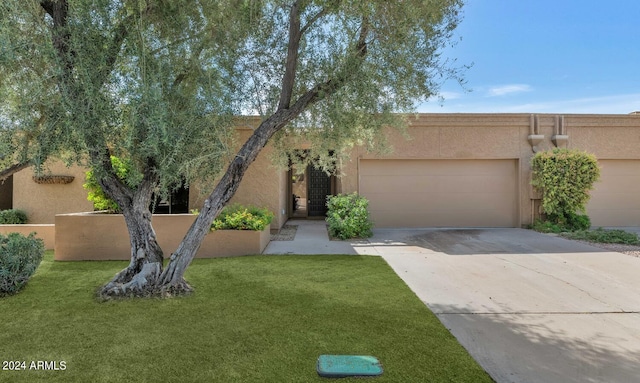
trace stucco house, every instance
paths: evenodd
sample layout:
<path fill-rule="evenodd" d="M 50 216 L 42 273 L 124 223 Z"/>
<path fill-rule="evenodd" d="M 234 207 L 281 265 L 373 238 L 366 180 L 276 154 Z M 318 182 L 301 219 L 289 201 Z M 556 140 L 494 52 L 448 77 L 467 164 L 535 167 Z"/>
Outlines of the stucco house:
<path fill-rule="evenodd" d="M 394 129 L 387 132 L 394 151 L 389 155 L 371 155 L 362 148 L 354 148 L 349 160 L 340 165 L 342 177 L 329 176 L 312 168 L 297 172 L 279 170 L 270 163 L 269 154 L 272 149 L 268 145 L 249 169 L 233 201 L 267 207 L 277 214 L 271 226 L 278 229 L 291 217 L 314 217 L 323 215 L 326 196 L 332 194 L 357 192 L 369 199 L 371 215 L 376 227 L 520 227 L 531 223 L 538 213 L 540 198 L 530 186 L 531 175 L 530 160 L 536 151 L 560 147 L 577 148 L 595 154 L 601 166 L 601 179 L 596 185 L 587 208 L 594 226 L 640 226 L 640 115 L 470 114 L 418 114 L 409 118 L 408 139 Z M 0 187 L 0 209 L 17 208 L 26 210 L 31 223 L 53 223 L 56 214 L 93 210 L 83 187 L 85 169 L 52 163 L 49 168 L 51 175 L 65 175 L 58 184 L 35 178 L 31 170 L 20 171 Z M 193 186 L 166 207 L 173 212 L 183 212 L 200 207 L 204 197 Z M 259 123 L 259 117 L 245 118 L 236 130 L 241 142 Z"/>

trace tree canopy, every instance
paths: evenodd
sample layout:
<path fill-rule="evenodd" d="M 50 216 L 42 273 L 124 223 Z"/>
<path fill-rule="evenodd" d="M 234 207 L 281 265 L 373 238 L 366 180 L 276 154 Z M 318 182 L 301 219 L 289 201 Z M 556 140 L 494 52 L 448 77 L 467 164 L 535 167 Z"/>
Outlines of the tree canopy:
<path fill-rule="evenodd" d="M 280 165 L 286 166 L 302 140 L 311 144 L 311 155 L 307 157 L 328 171 L 352 145 L 380 146 L 382 126 L 404 126 L 407 114 L 419 103 L 436 94 L 441 82 L 449 78 L 460 79 L 458 67 L 441 55 L 460 19 L 462 0 L 365 0 L 8 0 L 0 4 L 0 65 L 5 76 L 0 80 L 1 161 L 8 165 L 21 162 L 40 163 L 52 154 L 91 167 L 105 193 L 121 206 L 131 235 L 132 263 L 104 289 L 109 293 L 138 288 L 149 280 L 163 286 L 184 285 L 181 274 L 191 261 L 208 226 L 234 193 L 247 168 L 272 137 Z M 150 225 L 149 201 L 153 192 L 167 192 L 174 184 L 197 180 L 213 188 L 194 226 L 189 230 L 166 270 L 162 271 L 162 254 Z M 238 152 L 234 153 L 234 115 L 260 114 L 262 122 Z M 109 157 L 126 158 L 132 169 L 125 180 L 117 178 Z"/>

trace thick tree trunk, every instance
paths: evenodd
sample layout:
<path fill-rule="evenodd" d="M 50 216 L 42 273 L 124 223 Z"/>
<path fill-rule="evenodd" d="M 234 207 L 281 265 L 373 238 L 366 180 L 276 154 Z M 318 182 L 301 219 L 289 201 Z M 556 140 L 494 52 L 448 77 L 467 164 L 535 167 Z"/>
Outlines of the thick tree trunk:
<path fill-rule="evenodd" d="M 157 241 L 155 232 L 151 224 L 151 213 L 147 206 L 140 206 L 130 205 L 122 208 L 129 235 L 131 248 L 131 258 L 129 266 L 121 271 L 109 282 L 100 289 L 99 294 L 103 299 L 122 296 L 148 296 L 157 295 L 158 278 L 162 272 L 163 262 L 163 252 Z"/>
<path fill-rule="evenodd" d="M 156 235 L 151 223 L 152 214 L 149 209 L 154 187 L 157 182 L 157 178 L 154 173 L 154 164 L 150 162 L 147 166 L 147 170 L 141 183 L 133 193 L 112 174 L 109 174 L 99 181 L 106 194 L 115 200 L 121 208 L 129 234 L 131 249 L 131 260 L 129 266 L 120 272 L 109 282 L 100 289 L 99 296 L 104 299 L 116 297 L 141 296 L 147 296 L 158 295 L 158 278 L 162 272 L 163 262 L 163 252 L 157 241 Z M 110 160 L 108 166 L 105 159 L 103 163 L 104 169 L 110 169 Z"/>

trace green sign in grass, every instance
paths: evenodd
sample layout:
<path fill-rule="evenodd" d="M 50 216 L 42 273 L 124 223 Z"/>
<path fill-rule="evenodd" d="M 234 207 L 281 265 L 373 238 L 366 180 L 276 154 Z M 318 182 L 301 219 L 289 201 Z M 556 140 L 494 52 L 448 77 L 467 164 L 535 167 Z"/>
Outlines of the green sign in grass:
<path fill-rule="evenodd" d="M 334 378 L 360 376 L 379 376 L 383 372 L 382 367 L 378 359 L 372 356 L 348 355 L 320 355 L 317 364 L 317 371 L 320 376 Z"/>

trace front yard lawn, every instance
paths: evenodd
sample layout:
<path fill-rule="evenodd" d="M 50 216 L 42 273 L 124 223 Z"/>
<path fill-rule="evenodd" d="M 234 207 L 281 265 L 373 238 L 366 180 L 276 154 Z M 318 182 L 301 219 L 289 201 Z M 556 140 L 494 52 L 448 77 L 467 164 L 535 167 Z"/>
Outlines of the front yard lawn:
<path fill-rule="evenodd" d="M 26 362 L 27 371 L 0 371 L 0 381 L 15 382 L 320 382 L 329 380 L 317 376 L 315 364 L 319 354 L 363 354 L 377 356 L 383 364 L 384 374 L 371 382 L 492 382 L 490 378 L 381 258 L 362 256 L 259 256 L 195 260 L 186 276 L 197 292 L 188 298 L 97 302 L 94 297 L 94 290 L 125 266 L 127 262 L 54 262 L 52 253 L 48 252 L 38 270 L 21 294 L 0 299 L 0 354 L 5 368 L 7 361 Z M 32 361 L 48 362 L 48 367 L 65 365 L 65 370 L 29 370 Z M 340 382 L 363 382 L 359 379 L 341 379 Z"/>

